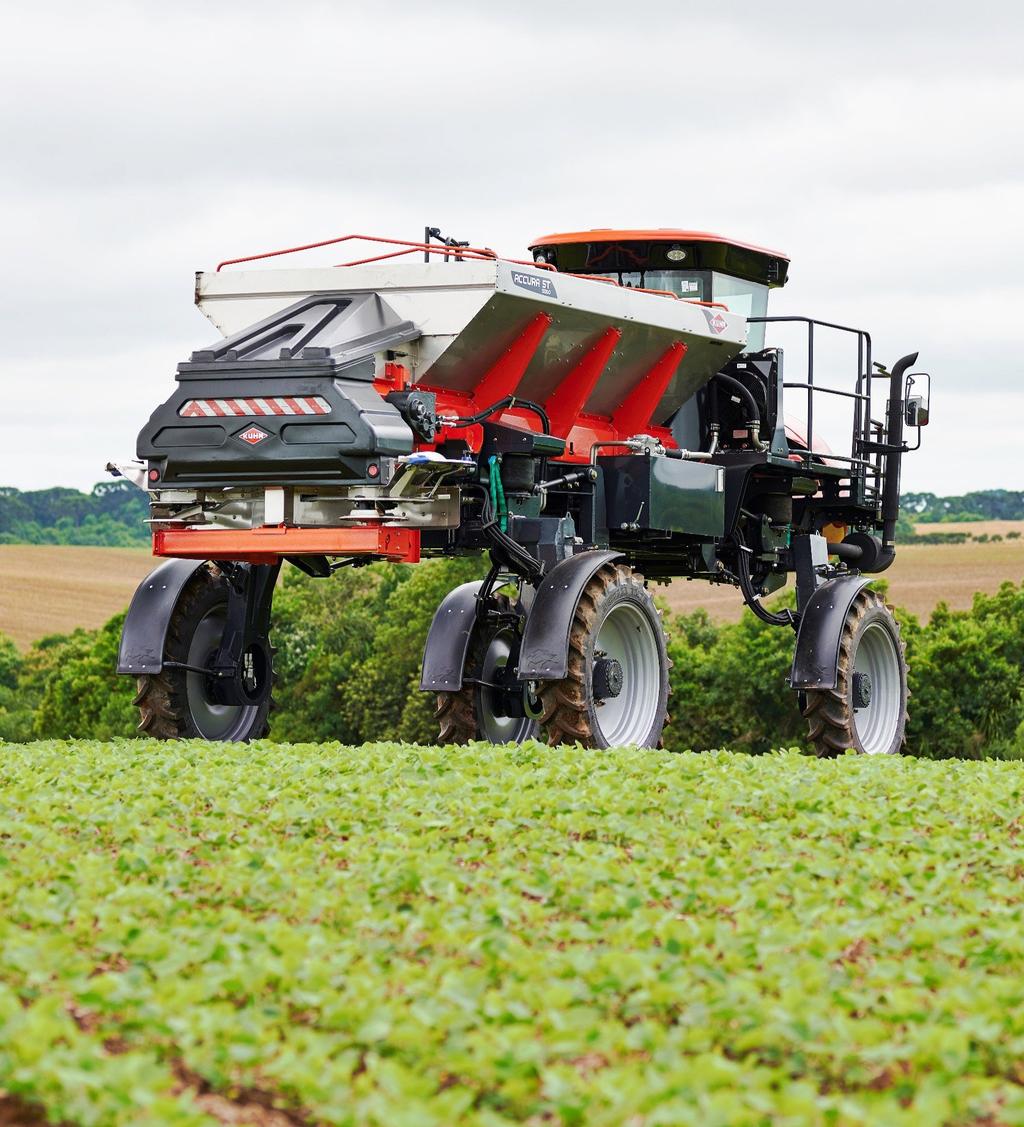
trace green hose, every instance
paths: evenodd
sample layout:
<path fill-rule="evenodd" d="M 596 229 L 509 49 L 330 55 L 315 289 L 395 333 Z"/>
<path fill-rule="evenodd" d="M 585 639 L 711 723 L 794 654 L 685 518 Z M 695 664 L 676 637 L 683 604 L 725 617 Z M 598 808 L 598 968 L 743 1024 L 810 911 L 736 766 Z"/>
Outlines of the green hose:
<path fill-rule="evenodd" d="M 490 487 L 492 507 L 498 518 L 500 532 L 507 533 L 508 521 L 508 511 L 500 471 L 500 455 L 491 455 L 488 460 L 490 477 Z"/>

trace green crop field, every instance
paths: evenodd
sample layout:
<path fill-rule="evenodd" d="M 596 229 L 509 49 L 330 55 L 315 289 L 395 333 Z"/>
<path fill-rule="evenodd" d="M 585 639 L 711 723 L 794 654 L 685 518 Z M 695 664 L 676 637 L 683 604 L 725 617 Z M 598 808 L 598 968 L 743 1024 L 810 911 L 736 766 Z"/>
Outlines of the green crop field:
<path fill-rule="evenodd" d="M 470 1124 L 702 1125 L 786 1124 L 987 1125 L 1024 1123 L 1024 769 L 1019 763 L 807 758 L 791 752 L 761 757 L 545 748 L 173 744 L 80 742 L 0 746 L 0 1122 L 92 1125 L 337 1124 L 419 1127 Z"/>

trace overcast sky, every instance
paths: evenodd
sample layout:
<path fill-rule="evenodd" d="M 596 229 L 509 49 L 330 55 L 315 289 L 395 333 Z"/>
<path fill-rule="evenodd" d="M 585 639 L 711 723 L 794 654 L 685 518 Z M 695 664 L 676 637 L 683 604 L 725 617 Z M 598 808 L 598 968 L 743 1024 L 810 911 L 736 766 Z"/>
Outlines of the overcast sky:
<path fill-rule="evenodd" d="M 175 363 L 217 335 L 192 304 L 193 273 L 226 257 L 358 231 L 416 238 L 427 223 L 517 257 L 536 234 L 601 226 L 674 226 L 715 231 L 785 251 L 792 259 L 790 285 L 773 295 L 774 312 L 799 312 L 870 328 L 882 360 L 917 349 L 934 382 L 933 417 L 922 452 L 905 461 L 904 487 L 946 493 L 989 487 L 1022 488 L 1024 207 L 1024 16 L 1018 3 L 692 3 L 686 2 L 404 3 L 134 2 L 38 2 L 6 8 L 0 52 L 0 244 L 3 272 L 0 438 L 0 485 L 91 487 L 108 459 L 131 457 L 141 423 L 171 391 Z"/>

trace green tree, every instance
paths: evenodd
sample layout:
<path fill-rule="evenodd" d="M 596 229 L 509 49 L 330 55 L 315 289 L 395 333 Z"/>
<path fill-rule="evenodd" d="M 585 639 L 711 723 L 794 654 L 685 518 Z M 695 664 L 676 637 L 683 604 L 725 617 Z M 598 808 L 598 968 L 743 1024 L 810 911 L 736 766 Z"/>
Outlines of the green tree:
<path fill-rule="evenodd" d="M 0 739 L 12 742 L 23 742 L 31 737 L 33 717 L 33 701 L 20 690 L 20 682 L 24 669 L 24 660 L 12 641 L 4 635 L 0 635 Z"/>
<path fill-rule="evenodd" d="M 407 581 L 393 588 L 381 610 L 368 651 L 339 689 L 344 713 L 350 719 L 363 742 L 385 738 L 429 744 L 437 739 L 437 726 L 434 718 L 435 698 L 419 689 L 420 670 L 426 637 L 434 612 L 447 593 L 459 584 L 483 577 L 487 564 L 481 556 L 460 559 L 432 561 L 416 566 Z"/>
<path fill-rule="evenodd" d="M 80 738 L 107 739 L 135 734 L 137 719 L 132 703 L 135 691 L 134 680 L 116 673 L 116 662 L 124 613 L 120 613 L 97 631 L 78 630 L 60 643 L 60 649 L 45 675 L 44 685 L 34 722 L 34 734 L 40 738 Z"/>
<path fill-rule="evenodd" d="M 799 743 L 804 731 L 795 696 L 785 683 L 792 661 L 794 635 L 791 629 L 768 626 L 747 613 L 738 623 L 715 627 L 703 611 L 677 618 L 672 625 L 668 651 L 673 664 L 671 675 L 670 721 L 664 737 L 665 746 L 673 750 L 717 748 L 763 752 L 779 746 Z M 785 599 L 772 606 L 786 606 Z"/>

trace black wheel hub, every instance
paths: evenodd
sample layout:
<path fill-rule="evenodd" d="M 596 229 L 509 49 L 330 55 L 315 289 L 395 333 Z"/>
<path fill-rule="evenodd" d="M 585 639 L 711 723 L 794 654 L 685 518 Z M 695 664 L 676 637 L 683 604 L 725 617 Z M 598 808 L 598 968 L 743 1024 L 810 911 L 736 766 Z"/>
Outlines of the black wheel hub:
<path fill-rule="evenodd" d="M 523 685 L 516 677 L 514 669 L 506 664 L 494 671 L 494 682 L 497 690 L 494 695 L 492 703 L 496 715 L 508 717 L 523 717 L 527 715 L 525 708 Z"/>
<path fill-rule="evenodd" d="M 258 642 L 249 647 L 243 654 L 237 667 L 228 666 L 219 670 L 216 665 L 217 651 L 210 655 L 209 664 L 212 674 L 207 680 L 207 688 L 211 701 L 221 704 L 247 706 L 261 704 L 269 694 L 271 686 L 271 665 L 270 656 L 264 644 Z"/>
<path fill-rule="evenodd" d="M 870 677 L 866 672 L 854 672 L 852 682 L 852 700 L 854 709 L 861 709 L 870 706 L 872 687 Z"/>
<path fill-rule="evenodd" d="M 601 700 L 618 697 L 622 690 L 623 684 L 623 676 L 622 667 L 619 661 L 613 658 L 602 657 L 595 660 L 592 679 L 593 691 L 595 698 Z"/>

